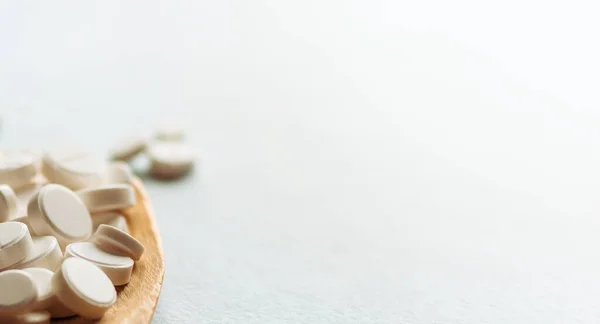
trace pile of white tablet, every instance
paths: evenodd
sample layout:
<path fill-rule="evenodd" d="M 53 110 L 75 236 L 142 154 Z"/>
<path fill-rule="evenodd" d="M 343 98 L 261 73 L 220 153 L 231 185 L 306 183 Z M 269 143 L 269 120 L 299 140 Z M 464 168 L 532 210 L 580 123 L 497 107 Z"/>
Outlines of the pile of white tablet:
<path fill-rule="evenodd" d="M 136 195 L 131 184 L 132 174 L 127 164 L 120 162 L 108 162 L 91 154 L 73 150 L 49 150 L 40 154 L 29 151 L 0 152 L 0 323 L 49 323 L 51 318 L 60 318 L 78 315 L 90 319 L 100 318 L 117 300 L 116 286 L 126 285 L 130 280 L 135 261 L 140 259 L 144 251 L 143 245 L 128 233 L 127 221 L 121 210 L 136 204 Z M 161 155 L 153 153 L 152 158 L 157 160 L 157 168 L 163 173 Z M 169 163 L 171 155 L 166 154 L 166 159 Z"/>

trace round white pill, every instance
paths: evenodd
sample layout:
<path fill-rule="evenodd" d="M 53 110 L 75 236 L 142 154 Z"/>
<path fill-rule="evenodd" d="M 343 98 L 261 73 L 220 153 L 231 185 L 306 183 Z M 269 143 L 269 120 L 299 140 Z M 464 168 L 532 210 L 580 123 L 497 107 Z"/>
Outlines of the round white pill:
<path fill-rule="evenodd" d="M 13 219 L 17 216 L 18 206 L 18 200 L 17 196 L 11 187 L 7 185 L 0 185 L 0 222 L 8 221 Z"/>
<path fill-rule="evenodd" d="M 49 151 L 44 156 L 42 166 L 42 170 L 47 179 L 51 182 L 63 185 L 74 190 L 101 185 L 106 168 L 106 163 L 97 156 L 83 152 L 77 151 L 66 151 Z"/>
<path fill-rule="evenodd" d="M 148 142 L 146 137 L 142 136 L 138 136 L 136 137 L 132 137 L 120 142 L 111 149 L 110 156 L 111 160 L 124 161 L 128 161 L 140 153 L 144 151 Z"/>
<path fill-rule="evenodd" d="M 80 241 L 89 238 L 92 232 L 92 223 L 90 215 L 86 207 L 78 196 L 73 192 L 67 188 L 56 184 L 48 184 L 43 187 L 30 201 L 28 205 L 28 217 L 31 226 L 38 235 L 55 235 L 60 242 Z"/>
<path fill-rule="evenodd" d="M 0 314 L 17 314 L 25 312 L 33 308 L 38 296 L 37 288 L 35 284 L 34 279 L 31 275 L 21 270 L 8 270 L 0 273 Z"/>
<path fill-rule="evenodd" d="M 103 184 L 113 184 L 122 183 L 131 184 L 134 178 L 134 175 L 129 165 L 123 162 L 114 162 L 109 165 Z"/>
<path fill-rule="evenodd" d="M 17 151 L 5 151 L 0 153 L 0 183 L 9 185 L 14 188 L 17 188 L 28 182 L 36 176 L 37 170 L 36 164 L 37 160 L 34 155 L 27 152 Z"/>
<path fill-rule="evenodd" d="M 3 223 L 0 223 L 0 270 L 13 266 L 22 260 L 33 251 L 33 242 L 27 226 L 25 224 L 18 222 L 7 222 Z"/>
<path fill-rule="evenodd" d="M 65 305 L 84 318 L 95 319 L 102 317 L 109 307 L 115 303 L 117 298 L 116 291 L 108 277 L 96 266 L 92 263 L 83 259 L 77 258 L 67 258 L 53 277 L 52 282 L 52 286 L 59 300 Z"/>
<path fill-rule="evenodd" d="M 34 279 L 38 292 L 38 296 L 36 304 L 34 308 L 36 310 L 47 310 L 53 318 L 59 318 L 77 315 L 61 303 L 58 299 L 52 288 L 52 279 L 54 275 L 54 272 L 44 268 L 38 268 L 32 267 L 32 268 L 22 269 L 31 275 Z"/>
<path fill-rule="evenodd" d="M 92 214 L 92 219 L 94 227 L 94 232 L 102 224 L 110 225 L 119 229 L 129 234 L 129 230 L 126 219 L 122 214 L 114 212 L 106 212 L 102 213 Z"/>
<path fill-rule="evenodd" d="M 135 193 L 132 186 L 127 184 L 115 184 L 111 185 L 107 185 L 99 187 L 81 190 L 76 192 L 86 206 L 90 213 L 94 213 L 121 209 L 135 205 L 136 200 Z"/>
<path fill-rule="evenodd" d="M 183 143 L 173 142 L 156 142 L 149 146 L 147 152 L 151 162 L 151 166 L 150 171 L 152 175 L 161 178 L 173 178 L 181 176 L 192 169 L 194 162 L 195 156 L 191 148 L 187 145 Z"/>
<path fill-rule="evenodd" d="M 65 257 L 76 257 L 84 259 L 93 263 L 101 269 L 110 279 L 114 286 L 118 286 L 126 284 L 130 281 L 134 263 L 133 259 L 129 257 L 115 255 L 104 251 L 97 247 L 94 243 L 88 242 L 76 242 L 68 245 L 65 251 Z"/>
<path fill-rule="evenodd" d="M 100 225 L 93 237 L 94 241 L 99 248 L 110 253 L 123 256 L 127 256 L 135 260 L 139 260 L 141 257 L 145 249 L 143 245 L 136 239 L 127 233 L 117 228 L 107 225 Z"/>
<path fill-rule="evenodd" d="M 59 267 L 62 261 L 63 254 L 56 238 L 52 236 L 42 236 L 33 238 L 33 248 L 31 253 L 27 255 L 25 259 L 17 264 L 15 267 L 21 269 L 37 267 L 35 268 L 43 268 L 54 271 Z"/>

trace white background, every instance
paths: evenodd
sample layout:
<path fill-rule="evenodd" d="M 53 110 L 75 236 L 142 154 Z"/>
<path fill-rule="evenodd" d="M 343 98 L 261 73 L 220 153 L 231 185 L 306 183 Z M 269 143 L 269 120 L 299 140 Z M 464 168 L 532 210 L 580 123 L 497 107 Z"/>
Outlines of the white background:
<path fill-rule="evenodd" d="M 1 147 L 43 147 L 68 143 L 102 154 L 119 139 L 133 133 L 146 131 L 168 119 L 184 125 L 201 159 L 195 174 L 175 184 L 146 181 L 156 211 L 166 253 L 166 278 L 154 323 L 595 323 L 600 321 L 600 148 L 600 96 L 600 22 L 598 1 L 253 1 L 204 1 L 0 2 L 0 110 L 3 117 Z"/>

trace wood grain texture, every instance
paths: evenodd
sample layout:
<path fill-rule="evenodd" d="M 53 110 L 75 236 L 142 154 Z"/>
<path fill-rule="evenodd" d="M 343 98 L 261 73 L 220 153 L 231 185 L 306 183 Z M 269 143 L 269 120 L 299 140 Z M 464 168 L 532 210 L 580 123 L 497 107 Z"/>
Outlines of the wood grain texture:
<path fill-rule="evenodd" d="M 124 210 L 123 213 L 127 219 L 130 233 L 144 245 L 146 249 L 141 259 L 135 263 L 130 283 L 121 287 L 117 287 L 118 297 L 117 301 L 99 321 L 87 320 L 77 317 L 59 320 L 53 320 L 52 323 L 78 324 L 89 323 L 114 324 L 129 323 L 141 324 L 150 322 L 157 304 L 162 285 L 164 273 L 164 261 L 162 245 L 150 202 L 141 181 L 136 178 L 133 183 L 136 193 L 136 205 Z"/>

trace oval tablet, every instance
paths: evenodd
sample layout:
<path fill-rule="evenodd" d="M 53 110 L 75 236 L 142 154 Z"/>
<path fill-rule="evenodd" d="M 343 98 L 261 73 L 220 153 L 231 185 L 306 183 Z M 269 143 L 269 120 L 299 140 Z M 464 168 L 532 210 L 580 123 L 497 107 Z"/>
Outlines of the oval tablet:
<path fill-rule="evenodd" d="M 135 260 L 139 260 L 141 257 L 145 249 L 143 245 L 136 239 L 127 233 L 117 228 L 106 225 L 100 225 L 93 237 L 94 241 L 99 248 L 107 252 L 123 256 L 127 256 Z"/>
<path fill-rule="evenodd" d="M 21 270 L 8 270 L 0 273 L 0 301 L 0 314 L 4 315 L 9 314 L 19 314 L 31 309 L 34 305 L 38 296 L 37 289 L 33 277 L 29 274 Z"/>
<path fill-rule="evenodd" d="M 37 194 L 32 197 L 28 205 L 28 217 L 31 226 L 38 235 L 51 235 L 56 236 L 59 242 L 65 242 L 80 241 L 89 238 L 92 232 L 92 223 L 90 215 L 86 207 L 78 196 L 73 192 L 67 188 L 56 184 L 48 184 L 41 189 Z"/>
<path fill-rule="evenodd" d="M 129 229 L 125 218 L 122 214 L 114 212 L 106 212 L 102 213 L 92 214 L 92 219 L 94 228 L 94 232 L 100 225 L 104 224 L 112 226 L 117 228 L 129 234 Z"/>
<path fill-rule="evenodd" d="M 27 255 L 25 259 L 17 264 L 15 268 L 23 269 L 36 267 L 37 268 L 43 268 L 54 271 L 60 266 L 63 258 L 63 254 L 56 238 L 52 236 L 42 236 L 33 238 L 33 248 L 30 254 Z"/>
<path fill-rule="evenodd" d="M 134 263 L 133 259 L 129 257 L 115 255 L 104 251 L 97 247 L 94 243 L 88 242 L 79 242 L 69 244 L 65 250 L 65 257 L 75 257 L 84 259 L 91 262 L 102 270 L 110 279 L 114 286 L 118 286 L 126 284 L 130 281 Z"/>
<path fill-rule="evenodd" d="M 155 176 L 162 178 L 173 178 L 181 176 L 191 170 L 193 166 L 195 157 L 194 153 L 188 145 L 182 143 L 172 142 L 158 142 L 153 144 L 148 148 L 147 152 L 151 162 L 150 172 Z"/>
<path fill-rule="evenodd" d="M 136 200 L 135 193 L 131 185 L 125 184 L 115 184 L 111 185 L 107 185 L 95 188 L 81 190 L 76 192 L 87 208 L 90 213 L 94 213 L 121 209 L 135 205 Z"/>
<path fill-rule="evenodd" d="M 53 277 L 52 282 L 52 286 L 59 300 L 65 305 L 84 318 L 95 319 L 102 317 L 109 307 L 115 303 L 117 297 L 115 288 L 108 277 L 96 266 L 92 263 L 83 259 L 77 258 L 67 258 Z"/>
<path fill-rule="evenodd" d="M 0 270 L 10 267 L 21 261 L 33 251 L 33 242 L 28 229 L 25 224 L 18 222 L 7 222 L 3 223 L 0 223 Z"/>
<path fill-rule="evenodd" d="M 3 222 L 11 220 L 17 217 L 18 205 L 18 200 L 17 196 L 11 187 L 7 185 L 0 185 L 0 222 Z"/>
<path fill-rule="evenodd" d="M 36 164 L 37 160 L 34 155 L 26 152 L 16 151 L 5 151 L 0 153 L 0 183 L 9 185 L 14 188 L 17 188 L 28 182 L 37 175 L 37 170 Z"/>

